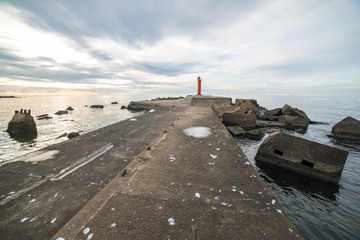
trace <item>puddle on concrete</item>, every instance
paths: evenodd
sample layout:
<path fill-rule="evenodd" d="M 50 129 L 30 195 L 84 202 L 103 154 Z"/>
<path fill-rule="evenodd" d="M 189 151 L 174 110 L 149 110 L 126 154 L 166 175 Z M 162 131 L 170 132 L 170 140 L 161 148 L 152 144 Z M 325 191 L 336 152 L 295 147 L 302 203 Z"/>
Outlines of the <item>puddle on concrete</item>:
<path fill-rule="evenodd" d="M 70 173 L 74 171 L 80 167 L 90 162 L 99 156 L 103 154 L 109 150 L 114 146 L 112 145 L 105 147 L 98 151 L 92 154 L 85 159 L 75 164 L 68 168 L 61 171 L 58 175 L 54 176 L 51 180 L 56 180 L 60 179 L 64 177 Z"/>
<path fill-rule="evenodd" d="M 51 150 L 47 151 L 38 151 L 28 154 L 25 155 L 14 160 L 17 161 L 30 162 L 34 164 L 40 161 L 44 161 L 46 160 L 53 159 L 59 152 L 59 150 Z"/>
<path fill-rule="evenodd" d="M 200 138 L 204 138 L 209 137 L 212 133 L 210 128 L 201 126 L 196 126 L 198 127 L 190 127 L 183 130 L 182 131 L 185 135 L 189 137 Z"/>

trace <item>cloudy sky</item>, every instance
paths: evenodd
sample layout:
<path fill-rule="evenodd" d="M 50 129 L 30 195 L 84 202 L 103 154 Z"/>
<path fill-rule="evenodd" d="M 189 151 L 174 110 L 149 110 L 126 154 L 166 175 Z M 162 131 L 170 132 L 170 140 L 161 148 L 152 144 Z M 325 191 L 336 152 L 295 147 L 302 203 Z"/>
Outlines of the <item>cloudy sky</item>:
<path fill-rule="evenodd" d="M 203 93 L 215 95 L 248 94 L 314 95 L 343 95 L 360 96 L 360 1 L 334 0 L 235 0 L 231 1 L 205 0 L 131 0 L 126 1 L 118 0 L 35 0 L 2 0 L 0 6 L 0 95 L 118 93 L 173 95 L 192 94 L 196 92 L 196 79 L 199 74 L 203 79 Z"/>

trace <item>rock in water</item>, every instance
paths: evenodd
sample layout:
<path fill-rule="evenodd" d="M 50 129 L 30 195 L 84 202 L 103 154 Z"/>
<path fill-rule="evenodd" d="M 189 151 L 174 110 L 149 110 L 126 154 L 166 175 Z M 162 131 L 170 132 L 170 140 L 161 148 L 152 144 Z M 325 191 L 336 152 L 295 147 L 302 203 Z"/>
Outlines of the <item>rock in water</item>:
<path fill-rule="evenodd" d="M 337 138 L 343 139 L 354 140 L 360 140 L 360 121 L 349 116 L 348 116 L 333 126 L 332 131 L 333 136 Z"/>
<path fill-rule="evenodd" d="M 308 126 L 309 122 L 308 118 L 298 116 L 286 115 L 283 115 L 279 116 L 279 122 L 285 125 L 287 129 L 295 130 L 298 129 L 302 129 L 306 130 Z"/>
<path fill-rule="evenodd" d="M 102 105 L 91 105 L 90 108 L 104 108 L 104 106 Z"/>
<path fill-rule="evenodd" d="M 68 111 L 64 110 L 61 110 L 57 112 L 54 114 L 59 115 L 68 114 Z"/>
<path fill-rule="evenodd" d="M 74 110 L 70 105 L 66 110 L 70 111 Z"/>
<path fill-rule="evenodd" d="M 292 107 L 286 104 L 285 104 L 281 110 L 282 114 L 283 115 L 287 115 L 294 116 L 303 117 L 307 119 L 309 122 L 309 119 L 305 112 L 301 110 L 296 108 L 292 108 Z"/>
<path fill-rule="evenodd" d="M 67 137 L 70 139 L 81 135 L 77 132 L 72 132 L 68 134 L 67 133 Z"/>
<path fill-rule="evenodd" d="M 248 130 L 255 129 L 256 123 L 256 115 L 254 114 L 242 114 L 237 112 L 229 113 L 226 112 L 222 115 L 223 121 L 225 124 L 234 125 L 238 125 L 242 127 L 243 129 Z"/>
<path fill-rule="evenodd" d="M 269 136 L 261 145 L 255 157 L 256 161 L 264 162 L 272 164 L 295 172 L 331 183 L 337 183 L 339 179 L 347 158 L 348 152 L 343 150 L 307 140 L 297 137 L 278 132 L 277 132 L 269 135 Z"/>
<path fill-rule="evenodd" d="M 257 118 L 260 118 L 260 113 L 256 106 L 253 102 L 246 100 L 248 101 L 242 102 L 239 108 L 234 111 L 243 114 L 255 114 Z"/>
<path fill-rule="evenodd" d="M 29 114 L 31 113 L 22 113 L 16 112 L 12 119 L 11 120 L 8 124 L 7 132 L 16 134 L 20 133 L 33 132 L 37 132 L 37 129 L 36 124 L 33 117 Z"/>
<path fill-rule="evenodd" d="M 276 108 L 274 109 L 265 111 L 264 114 L 264 116 L 265 120 L 269 120 L 271 121 L 278 120 L 278 119 L 281 114 L 281 108 Z"/>

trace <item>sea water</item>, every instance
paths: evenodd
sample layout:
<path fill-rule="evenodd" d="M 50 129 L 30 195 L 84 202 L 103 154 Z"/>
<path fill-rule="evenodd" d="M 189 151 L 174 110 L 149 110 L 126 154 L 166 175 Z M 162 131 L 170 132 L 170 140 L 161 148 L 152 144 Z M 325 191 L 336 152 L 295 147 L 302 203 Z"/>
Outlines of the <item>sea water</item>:
<path fill-rule="evenodd" d="M 295 225 L 306 239 L 359 239 L 360 233 L 360 148 L 359 144 L 341 144 L 335 142 L 327 136 L 331 131 L 332 126 L 347 116 L 351 116 L 360 120 L 360 99 L 341 97 L 309 97 L 287 96 L 247 96 L 256 99 L 259 104 L 269 109 L 280 107 L 287 104 L 305 111 L 311 120 L 326 123 L 322 124 L 310 125 L 306 133 L 301 134 L 290 131 L 286 133 L 348 151 L 350 151 L 338 185 L 327 184 L 317 181 L 277 168 L 259 165 L 254 159 L 261 142 L 266 138 L 268 134 L 260 141 L 237 138 L 237 142 L 277 199 Z M 127 110 L 120 110 L 121 105 L 126 105 L 132 100 L 140 100 L 138 96 L 122 96 L 88 95 L 86 96 L 39 96 L 15 98 L 0 98 L 0 165 L 8 162 L 21 155 L 67 140 L 67 137 L 55 139 L 65 132 L 72 132 L 83 131 L 81 134 L 95 130 L 123 120 L 131 118 L 140 113 L 133 113 Z M 21 109 L 31 109 L 37 125 L 38 131 L 37 138 L 30 140 L 21 140 L 12 138 L 5 130 L 15 111 Z M 57 116 L 53 113 L 59 110 L 65 110 L 69 105 L 75 109 L 66 115 Z M 36 115 L 48 114 L 54 118 L 47 120 L 36 120 Z M 104 105 L 104 109 L 93 109 L 88 107 L 94 104 Z M 119 104 L 110 104 L 116 100 Z"/>
<path fill-rule="evenodd" d="M 303 134 L 296 133 L 290 130 L 286 133 L 299 137 L 345 150 L 349 152 L 339 183 L 336 185 L 323 183 L 279 168 L 261 164 L 256 162 L 254 158 L 261 143 L 269 136 L 268 132 L 261 141 L 257 141 L 241 138 L 235 138 L 238 144 L 261 176 L 271 191 L 305 239 L 360 239 L 360 143 L 355 144 L 347 143 L 339 143 L 326 136 L 331 133 L 331 127 L 349 115 L 360 120 L 360 98 L 356 99 L 343 97 L 303 97 L 289 96 L 285 97 L 277 96 L 259 96 L 257 99 L 259 104 L 269 109 L 281 107 L 285 104 L 298 108 L 304 111 L 311 120 L 325 123 L 319 124 L 309 125 L 307 132 Z"/>

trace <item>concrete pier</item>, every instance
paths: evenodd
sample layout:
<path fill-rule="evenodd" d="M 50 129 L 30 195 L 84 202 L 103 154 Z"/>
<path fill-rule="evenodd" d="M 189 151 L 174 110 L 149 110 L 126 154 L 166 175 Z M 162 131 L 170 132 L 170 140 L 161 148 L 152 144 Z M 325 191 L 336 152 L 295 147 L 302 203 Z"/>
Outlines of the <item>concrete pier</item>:
<path fill-rule="evenodd" d="M 0 201 L 0 234 L 2 239 L 88 239 L 139 239 L 302 239 L 300 234 L 221 122 L 210 107 L 190 107 L 189 98 L 166 104 L 152 112 L 107 127 L 51 147 L 19 160 L 43 159 L 36 164 L 20 161 L 2 166 L 0 170 L 0 194 L 5 196 Z M 208 127 L 212 134 L 207 137 L 186 136 L 182 131 L 186 128 L 195 126 Z"/>

